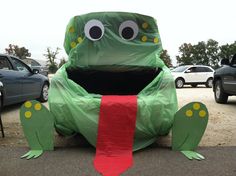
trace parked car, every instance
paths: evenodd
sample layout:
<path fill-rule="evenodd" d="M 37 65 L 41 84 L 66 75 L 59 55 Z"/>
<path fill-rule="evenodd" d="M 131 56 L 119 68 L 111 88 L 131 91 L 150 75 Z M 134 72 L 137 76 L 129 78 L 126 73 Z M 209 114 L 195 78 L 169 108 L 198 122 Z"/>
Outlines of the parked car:
<path fill-rule="evenodd" d="M 0 54 L 0 80 L 3 84 L 3 89 L 1 93 L 2 97 L 2 102 L 3 106 L 17 103 L 32 99 L 37 99 L 42 102 L 46 102 L 48 100 L 48 96 L 49 80 L 46 76 L 39 74 L 38 75 L 38 70 L 34 69 L 33 70 L 26 64 L 19 59 L 14 56 L 7 55 L 3 54 Z"/>
<path fill-rule="evenodd" d="M 196 87 L 200 84 L 204 84 L 207 87 L 212 87 L 213 75 L 214 71 L 211 67 L 202 65 L 183 65 L 185 66 L 180 66 L 176 68 L 171 71 L 173 76 L 175 80 L 176 88 L 181 88 L 186 84 L 188 84 L 192 86 L 192 87 Z"/>
<path fill-rule="evenodd" d="M 39 70 L 39 73 L 44 75 L 47 76 L 48 76 L 48 69 L 46 65 L 43 61 L 37 60 L 31 58 L 27 58 L 23 60 L 27 65 L 31 67 L 31 69 L 35 69 Z"/>
<path fill-rule="evenodd" d="M 1 93 L 3 89 L 3 85 L 1 81 L 0 82 L 0 128 L 2 135 L 3 139 L 5 137 L 3 125 L 1 117 L 2 103 L 1 97 L 2 97 Z"/>
<path fill-rule="evenodd" d="M 215 100 L 218 103 L 227 103 L 228 99 L 228 96 L 231 96 L 236 95 L 236 53 L 231 60 L 227 59 L 225 59 L 221 60 L 221 63 L 222 67 L 216 70 L 214 74 L 213 87 L 214 94 Z"/>

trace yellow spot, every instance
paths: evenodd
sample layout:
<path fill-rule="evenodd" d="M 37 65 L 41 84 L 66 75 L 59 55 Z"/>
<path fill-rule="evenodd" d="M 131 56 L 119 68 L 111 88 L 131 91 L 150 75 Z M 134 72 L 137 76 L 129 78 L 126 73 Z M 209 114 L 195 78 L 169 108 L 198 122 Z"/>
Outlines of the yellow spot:
<path fill-rule="evenodd" d="M 148 27 L 148 23 L 146 22 L 145 21 L 142 25 L 143 30 L 144 29 L 147 29 Z"/>
<path fill-rule="evenodd" d="M 28 102 L 24 102 L 26 103 L 24 104 L 26 108 L 30 108 L 32 105 L 33 104 L 29 101 L 26 101 Z"/>
<path fill-rule="evenodd" d="M 141 38 L 142 42 L 146 42 L 147 40 L 147 36 L 144 36 Z"/>
<path fill-rule="evenodd" d="M 81 43 L 83 41 L 82 37 L 78 37 L 78 40 L 77 38 L 78 43 Z"/>
<path fill-rule="evenodd" d="M 72 48 L 75 48 L 76 46 L 76 42 L 71 42 L 71 44 L 70 44 Z"/>
<path fill-rule="evenodd" d="M 25 113 L 25 117 L 28 119 L 31 118 L 32 114 L 30 111 L 26 111 Z"/>
<path fill-rule="evenodd" d="M 158 41 L 159 41 L 157 37 L 155 37 L 153 41 L 154 43 L 158 43 Z"/>
<path fill-rule="evenodd" d="M 41 104 L 40 103 L 36 103 L 34 107 L 34 109 L 38 111 L 39 110 L 41 110 Z"/>
<path fill-rule="evenodd" d="M 200 109 L 200 104 L 198 103 L 194 103 L 193 105 L 193 109 L 196 110 Z"/>
<path fill-rule="evenodd" d="M 69 30 L 70 33 L 74 33 L 75 31 L 74 27 L 70 27 Z"/>
<path fill-rule="evenodd" d="M 187 110 L 185 114 L 187 115 L 185 116 L 192 117 L 193 113 L 192 110 Z"/>
<path fill-rule="evenodd" d="M 206 116 L 206 111 L 205 110 L 201 110 L 199 113 L 199 116 L 203 118 Z"/>

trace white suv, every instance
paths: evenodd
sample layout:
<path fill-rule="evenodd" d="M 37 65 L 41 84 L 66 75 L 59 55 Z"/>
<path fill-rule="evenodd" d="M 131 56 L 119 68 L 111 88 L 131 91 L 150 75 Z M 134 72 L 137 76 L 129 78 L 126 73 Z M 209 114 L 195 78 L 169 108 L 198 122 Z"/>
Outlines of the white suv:
<path fill-rule="evenodd" d="M 206 87 L 212 87 L 213 77 L 214 71 L 211 67 L 202 65 L 183 65 L 185 66 L 180 66 L 176 68 L 171 71 L 175 81 L 176 87 L 177 88 L 181 88 L 186 84 L 188 84 L 192 86 L 193 87 L 197 87 L 198 84 L 205 84 Z"/>

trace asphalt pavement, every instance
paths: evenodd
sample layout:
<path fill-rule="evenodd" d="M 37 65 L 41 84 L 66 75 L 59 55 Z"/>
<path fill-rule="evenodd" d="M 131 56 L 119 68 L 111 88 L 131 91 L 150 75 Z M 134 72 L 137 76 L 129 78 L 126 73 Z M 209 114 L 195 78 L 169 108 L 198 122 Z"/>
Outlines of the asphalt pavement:
<path fill-rule="evenodd" d="M 202 147 L 198 148 L 198 152 L 204 155 L 206 159 L 202 161 L 190 160 L 186 159 L 181 153 L 173 151 L 168 147 L 164 148 L 158 147 L 157 145 L 153 145 L 145 149 L 134 153 L 134 166 L 121 175 L 128 176 L 236 176 L 236 147 Z M 37 159 L 28 160 L 24 159 L 19 159 L 21 155 L 27 152 L 28 148 L 20 147 L 0 147 L 0 176 L 100 176 L 95 170 L 93 166 L 93 161 L 95 154 L 95 148 L 88 146 L 81 146 L 79 147 L 65 147 L 55 148 L 55 151 L 45 152 L 42 156 Z"/>

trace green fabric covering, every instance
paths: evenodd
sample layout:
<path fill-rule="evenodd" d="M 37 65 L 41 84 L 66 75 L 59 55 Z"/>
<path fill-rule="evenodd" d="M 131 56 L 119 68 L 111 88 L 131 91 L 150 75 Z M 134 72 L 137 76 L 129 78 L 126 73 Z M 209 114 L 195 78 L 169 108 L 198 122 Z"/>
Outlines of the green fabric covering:
<path fill-rule="evenodd" d="M 87 68 L 85 69 L 93 68 L 97 66 L 105 66 L 103 69 L 113 68 L 122 69 L 129 67 L 129 66 L 158 68 L 162 70 L 159 75 L 138 94 L 138 109 L 134 145 L 133 149 L 136 150 L 143 148 L 152 143 L 161 135 L 167 134 L 172 126 L 174 115 L 177 110 L 177 101 L 174 81 L 171 75 L 170 71 L 159 57 L 162 50 L 161 40 L 155 20 L 151 17 L 138 14 L 121 12 L 98 12 L 77 16 L 71 19 L 67 27 L 66 32 L 64 45 L 65 49 L 69 56 L 69 61 L 58 70 L 56 74 L 52 79 L 49 91 L 49 102 L 50 110 L 54 116 L 56 129 L 61 133 L 66 135 L 70 135 L 78 132 L 85 136 L 88 141 L 94 146 L 96 146 L 97 131 L 100 105 L 101 95 L 89 93 L 82 87 L 69 78 L 66 69 Z M 97 41 L 91 41 L 85 36 L 84 27 L 87 22 L 93 19 L 101 21 L 105 29 L 103 37 Z M 131 20 L 137 23 L 139 30 L 138 34 L 134 40 L 128 41 L 121 38 L 119 34 L 119 25 L 126 20 Z M 147 37 L 147 41 L 142 41 L 143 36 Z M 148 24 L 147 28 L 144 23 Z"/>

